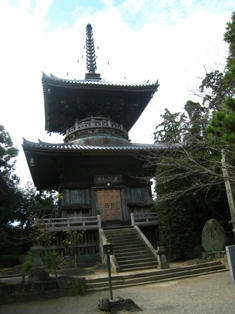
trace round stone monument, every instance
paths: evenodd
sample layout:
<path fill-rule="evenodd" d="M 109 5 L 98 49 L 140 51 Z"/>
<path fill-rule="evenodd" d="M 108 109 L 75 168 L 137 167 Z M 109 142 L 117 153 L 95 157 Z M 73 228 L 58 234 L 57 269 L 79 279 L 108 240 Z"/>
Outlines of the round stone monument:
<path fill-rule="evenodd" d="M 224 250 L 226 241 L 226 235 L 224 230 L 217 220 L 213 219 L 209 219 L 205 224 L 202 231 L 202 245 L 203 247 L 206 252 L 213 252 L 220 251 Z"/>

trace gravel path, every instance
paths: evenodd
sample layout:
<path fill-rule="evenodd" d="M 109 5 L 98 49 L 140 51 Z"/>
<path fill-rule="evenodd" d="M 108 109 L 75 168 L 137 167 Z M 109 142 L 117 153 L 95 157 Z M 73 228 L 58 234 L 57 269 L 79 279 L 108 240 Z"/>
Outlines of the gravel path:
<path fill-rule="evenodd" d="M 114 297 L 121 296 L 127 298 L 131 298 L 143 309 L 142 313 L 151 314 L 155 313 L 160 314 L 174 313 L 179 314 L 205 314 L 235 314 L 235 285 L 233 285 L 228 271 L 227 272 L 181 280 L 141 286 L 125 288 L 114 290 Z M 87 313 L 91 314 L 102 313 L 97 308 L 97 303 L 98 299 L 108 296 L 108 291 L 89 293 L 87 296 L 66 297 L 43 301 L 37 301 L 3 305 L 0 308 L 0 314 L 64 314 Z M 118 313 L 128 313 L 130 312 L 122 311 Z"/>

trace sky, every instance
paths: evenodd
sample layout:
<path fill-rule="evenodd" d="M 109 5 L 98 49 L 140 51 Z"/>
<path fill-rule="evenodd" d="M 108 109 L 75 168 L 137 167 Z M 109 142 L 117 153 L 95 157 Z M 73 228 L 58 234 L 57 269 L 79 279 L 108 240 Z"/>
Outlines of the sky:
<path fill-rule="evenodd" d="M 63 142 L 63 137 L 56 134 L 49 135 L 45 130 L 44 107 L 41 77 L 43 72 L 64 78 L 83 79 L 86 71 L 85 60 L 85 28 L 88 23 L 92 23 L 97 57 L 97 71 L 105 81 L 128 83 L 138 83 L 159 81 L 159 89 L 129 134 L 131 141 L 137 143 L 152 143 L 155 126 L 161 122 L 161 115 L 166 107 L 173 112 L 183 111 L 186 100 L 201 101 L 196 95 L 201 81 L 207 72 L 215 69 L 224 70 L 228 48 L 223 39 L 226 23 L 230 21 L 235 1 L 229 0 L 93 0 L 0 0 L 0 37 L 1 41 L 0 58 L 0 81 L 1 85 L 0 122 L 10 134 L 14 144 L 19 150 L 16 167 L 16 173 L 21 179 L 21 185 L 24 186 L 31 178 L 21 146 L 24 138 L 35 142 L 39 139 L 48 142 Z"/>

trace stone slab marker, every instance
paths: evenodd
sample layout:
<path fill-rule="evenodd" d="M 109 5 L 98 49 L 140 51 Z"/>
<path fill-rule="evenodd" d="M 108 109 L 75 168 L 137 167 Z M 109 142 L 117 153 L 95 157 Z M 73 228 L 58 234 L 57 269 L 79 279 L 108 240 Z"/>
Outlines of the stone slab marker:
<path fill-rule="evenodd" d="M 232 184 L 229 179 L 229 166 L 226 161 L 226 154 L 224 149 L 223 148 L 221 153 L 222 155 L 221 163 L 222 165 L 222 171 L 224 179 L 227 196 L 230 212 L 231 218 L 230 224 L 231 223 L 233 227 L 234 237 L 235 235 L 235 185 L 234 183 Z"/>
<path fill-rule="evenodd" d="M 209 219 L 205 224 L 202 231 L 202 245 L 205 251 L 208 252 L 213 252 L 220 251 L 224 250 L 226 241 L 226 235 L 223 228 L 219 223 L 218 221 L 214 219 Z"/>
<path fill-rule="evenodd" d="M 229 267 L 230 273 L 232 280 L 233 284 L 235 284 L 235 245 L 231 245 L 233 246 L 226 246 L 226 253 Z"/>

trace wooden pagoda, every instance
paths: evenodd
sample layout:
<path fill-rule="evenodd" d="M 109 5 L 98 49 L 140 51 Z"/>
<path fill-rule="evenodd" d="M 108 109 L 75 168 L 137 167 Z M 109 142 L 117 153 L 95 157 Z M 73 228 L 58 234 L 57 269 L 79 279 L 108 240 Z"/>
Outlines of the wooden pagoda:
<path fill-rule="evenodd" d="M 158 82 L 134 85 L 128 84 L 114 84 L 101 79 L 100 74 L 96 73 L 96 60 L 92 28 L 89 23 L 86 28 L 86 46 L 87 72 L 84 80 L 76 80 L 64 79 L 49 75 L 43 74 L 42 78 L 45 112 L 45 129 L 49 132 L 56 132 L 64 135 L 64 142 L 59 144 L 40 142 L 36 143 L 24 140 L 23 147 L 28 164 L 35 186 L 39 189 L 54 189 L 63 195 L 58 216 L 45 220 L 49 231 L 60 231 L 86 229 L 88 234 L 93 232 L 92 241 L 95 249 L 90 251 L 84 247 L 84 255 L 99 253 L 98 243 L 99 241 L 98 230 L 104 228 L 137 225 L 145 226 L 156 225 L 156 216 L 153 209 L 150 181 L 145 179 L 154 175 L 154 169 L 145 168 L 143 158 L 138 157 L 149 151 L 158 151 L 167 149 L 162 145 L 136 144 L 129 141 L 128 132 L 140 116 L 158 87 Z"/>

